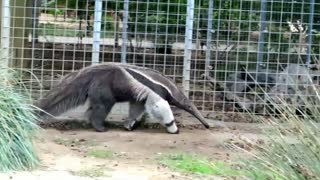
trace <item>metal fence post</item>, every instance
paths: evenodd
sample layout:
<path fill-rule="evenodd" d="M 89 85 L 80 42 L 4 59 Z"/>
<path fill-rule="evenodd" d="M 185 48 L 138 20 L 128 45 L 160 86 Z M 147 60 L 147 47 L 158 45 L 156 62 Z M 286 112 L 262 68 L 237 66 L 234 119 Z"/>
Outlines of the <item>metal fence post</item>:
<path fill-rule="evenodd" d="M 315 2 L 314 0 L 310 0 L 310 9 L 309 20 L 308 35 L 308 39 L 307 56 L 307 66 L 309 66 L 311 61 L 311 53 L 312 37 L 312 30 L 313 26 L 314 10 Z"/>
<path fill-rule="evenodd" d="M 123 23 L 123 28 L 122 39 L 121 56 L 121 63 L 126 63 L 126 54 L 128 39 L 127 31 L 128 27 L 128 14 L 129 4 L 129 0 L 124 0 L 124 6 Z"/>
<path fill-rule="evenodd" d="M 211 56 L 211 47 L 212 31 L 213 14 L 214 6 L 214 0 L 210 0 L 209 2 L 208 13 L 207 31 L 207 39 L 206 44 L 207 48 L 206 51 L 205 68 L 205 74 L 207 77 L 209 68 Z"/>
<path fill-rule="evenodd" d="M 191 64 L 192 46 L 193 27 L 194 13 L 194 7 L 195 5 L 194 0 L 188 0 L 187 5 L 187 13 L 186 22 L 185 41 L 184 55 L 183 70 L 183 86 L 184 92 L 189 98 L 190 82 L 190 70 Z"/>
<path fill-rule="evenodd" d="M 1 61 L 4 61 L 1 63 L 4 67 L 8 67 L 9 66 L 10 44 L 10 0 L 2 0 L 2 5 L 1 24 Z"/>
<path fill-rule="evenodd" d="M 264 33 L 266 25 L 266 0 L 261 0 L 261 8 L 260 13 L 261 11 L 260 22 L 261 24 L 259 37 L 258 44 L 258 62 L 256 66 L 256 69 L 258 73 L 259 68 L 259 64 L 263 62 L 263 57 L 264 41 Z"/>
<path fill-rule="evenodd" d="M 98 64 L 99 62 L 100 45 L 101 41 L 100 35 L 101 33 L 101 28 L 102 10 L 102 0 L 96 0 L 95 3 L 94 21 L 94 27 L 93 38 L 92 55 L 92 64 Z"/>

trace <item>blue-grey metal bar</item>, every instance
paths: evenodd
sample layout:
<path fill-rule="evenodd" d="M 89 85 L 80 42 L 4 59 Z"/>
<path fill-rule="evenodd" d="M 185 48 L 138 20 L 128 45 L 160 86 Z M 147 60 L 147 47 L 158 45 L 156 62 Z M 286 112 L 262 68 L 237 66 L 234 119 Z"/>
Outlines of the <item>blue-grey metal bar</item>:
<path fill-rule="evenodd" d="M 306 61 L 307 66 L 309 66 L 311 61 L 311 53 L 312 37 L 312 30 L 313 26 L 314 12 L 315 0 L 310 0 L 310 8 L 309 21 L 308 34 L 308 38 L 307 42 L 308 40 L 307 55 L 307 63 Z"/>
<path fill-rule="evenodd" d="M 10 25 L 11 21 L 10 14 L 10 0 L 2 0 L 2 5 L 1 24 L 1 45 L 0 43 L 1 49 L 1 57 L 2 65 L 5 67 L 9 66 L 9 58 L 8 60 L 10 53 Z"/>
<path fill-rule="evenodd" d="M 213 23 L 212 25 L 213 19 L 214 4 L 214 0 L 210 0 L 209 2 L 208 13 L 207 32 L 207 36 L 206 47 L 207 47 L 206 51 L 205 68 L 205 74 L 208 75 L 209 65 L 210 65 L 211 53 L 211 45 L 212 33 Z"/>
<path fill-rule="evenodd" d="M 259 64 L 261 64 L 263 61 L 263 57 L 264 41 L 264 33 L 266 25 L 266 10 L 267 0 L 261 0 L 260 10 L 261 14 L 260 19 L 260 31 L 258 43 L 258 60 L 256 68 L 258 72 Z"/>
<path fill-rule="evenodd" d="M 187 5 L 187 13 L 186 22 L 185 41 L 184 55 L 183 70 L 183 89 L 185 94 L 189 97 L 190 83 L 190 75 L 192 48 L 192 41 L 193 31 L 194 11 L 195 4 L 194 0 L 188 0 Z"/>
<path fill-rule="evenodd" d="M 128 18 L 129 4 L 129 0 L 124 0 L 124 6 L 123 23 L 123 28 L 122 39 L 121 56 L 121 63 L 126 63 L 126 53 L 128 41 L 128 36 L 127 32 L 128 26 Z"/>
<path fill-rule="evenodd" d="M 96 0 L 95 3 L 94 21 L 94 27 L 93 38 L 92 55 L 92 64 L 98 64 L 99 62 L 100 45 L 101 41 L 100 35 L 101 33 L 101 28 L 102 10 L 102 0 Z"/>

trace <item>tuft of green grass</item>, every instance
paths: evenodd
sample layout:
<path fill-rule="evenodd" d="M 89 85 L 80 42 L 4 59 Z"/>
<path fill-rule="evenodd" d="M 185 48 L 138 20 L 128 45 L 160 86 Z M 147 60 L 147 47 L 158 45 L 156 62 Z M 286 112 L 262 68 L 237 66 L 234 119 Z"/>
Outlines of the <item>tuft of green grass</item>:
<path fill-rule="evenodd" d="M 100 168 L 92 168 L 88 169 L 84 169 L 77 171 L 72 171 L 72 174 L 77 176 L 86 177 L 101 177 L 106 176 L 106 175 L 102 169 Z"/>
<path fill-rule="evenodd" d="M 0 171 L 23 170 L 34 168 L 39 164 L 39 159 L 36 153 L 32 138 L 35 138 L 36 132 L 40 129 L 37 124 L 37 117 L 35 114 L 35 109 L 29 102 L 29 97 L 27 91 L 21 86 L 16 78 L 14 78 L 15 71 L 6 67 L 2 67 L 3 63 L 0 68 Z"/>
<path fill-rule="evenodd" d="M 182 172 L 200 175 L 204 175 L 225 176 L 242 176 L 247 172 L 240 170 L 239 170 L 229 164 L 222 161 L 211 161 L 207 158 L 202 156 L 184 153 L 178 153 L 174 154 L 170 154 L 160 157 L 160 163 L 174 170 L 177 170 Z"/>
<path fill-rule="evenodd" d="M 309 109 L 306 111 L 300 110 L 288 103 L 287 98 L 283 98 L 280 96 L 272 97 L 265 93 L 265 97 L 269 104 L 269 108 L 275 109 L 278 115 L 276 116 L 271 116 L 267 119 L 261 116 L 257 116 L 249 113 L 252 117 L 257 119 L 262 122 L 261 126 L 268 127 L 263 129 L 266 136 L 266 143 L 260 144 L 249 140 L 249 138 L 243 137 L 242 141 L 253 147 L 250 151 L 233 144 L 229 146 L 249 155 L 250 159 L 243 160 L 244 164 L 249 172 L 248 177 L 254 177 L 256 180 L 257 174 L 254 172 L 259 171 L 265 177 L 260 179 L 306 180 L 313 180 L 320 179 L 320 125 L 315 121 L 319 121 L 320 113 L 320 94 L 317 85 L 311 83 L 307 86 L 314 96 L 310 98 L 310 96 L 305 96 L 306 91 L 300 91 L 305 87 L 299 86 L 292 86 L 297 94 L 290 97 L 299 99 L 299 103 L 295 105 L 303 105 Z M 305 75 L 312 83 L 312 78 L 307 75 Z M 298 109 L 300 115 L 296 113 Z"/>
<path fill-rule="evenodd" d="M 53 141 L 57 144 L 66 146 L 70 145 L 70 141 L 59 137 L 57 139 L 56 137 Z"/>
<path fill-rule="evenodd" d="M 113 152 L 109 150 L 103 149 L 92 149 L 87 152 L 87 156 L 91 156 L 92 157 L 104 159 L 107 158 L 111 158 L 113 156 Z"/>

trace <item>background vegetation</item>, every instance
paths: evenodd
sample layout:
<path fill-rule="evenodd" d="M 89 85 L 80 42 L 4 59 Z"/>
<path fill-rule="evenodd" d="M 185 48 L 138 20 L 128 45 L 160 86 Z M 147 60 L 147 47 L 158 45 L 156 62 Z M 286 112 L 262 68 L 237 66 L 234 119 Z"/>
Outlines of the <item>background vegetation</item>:
<path fill-rule="evenodd" d="M 264 48 L 264 52 L 269 52 L 264 55 L 264 59 L 274 61 L 287 61 L 288 58 L 294 61 L 298 58 L 290 58 L 288 53 L 298 53 L 296 47 L 299 43 L 307 43 L 307 31 L 310 29 L 309 24 L 310 0 L 298 0 L 296 1 L 267 1 L 266 6 L 266 17 L 264 39 L 265 44 Z M 140 35 L 158 44 L 164 43 L 165 44 L 184 40 L 185 26 L 186 26 L 187 0 L 157 0 L 141 1 L 135 0 L 129 2 L 129 37 L 139 38 Z M 257 46 L 262 24 L 261 23 L 261 1 L 253 0 L 240 0 L 236 1 L 228 0 L 215 0 L 214 5 L 212 25 L 214 32 L 212 39 L 213 44 L 217 45 L 242 44 Z M 79 19 L 85 19 L 94 13 L 94 1 L 90 0 L 52 0 L 50 1 L 44 1 L 42 5 L 44 9 L 54 14 L 60 14 L 64 12 L 63 7 L 67 7 L 69 11 L 74 11 L 77 15 Z M 199 39 L 206 40 L 209 1 L 201 0 L 195 0 L 194 29 L 194 38 Z M 119 29 L 115 28 L 115 23 L 110 14 L 112 10 L 120 16 L 123 11 L 123 1 L 103 1 L 104 17 L 107 21 L 103 24 L 103 29 L 108 32 L 109 36 L 103 35 L 105 37 L 109 37 L 116 32 L 121 33 Z M 320 30 L 320 15 L 315 11 L 313 18 L 314 24 L 312 28 L 313 33 L 312 52 L 316 54 L 320 52 L 320 40 L 318 31 Z M 246 46 L 238 51 L 232 50 L 226 55 L 237 59 L 237 61 L 242 59 L 247 60 L 253 59 Z M 291 32 L 287 22 L 289 21 L 293 23 L 302 22 L 304 29 L 308 28 L 304 34 L 304 40 L 301 42 L 301 32 Z M 320 8 L 320 3 L 316 3 L 313 8 L 316 10 Z M 233 57 L 235 52 L 239 57 Z M 201 32 L 201 36 L 198 36 L 197 32 Z M 257 53 L 253 56 L 257 57 Z M 306 57 L 301 57 L 305 60 Z M 218 58 L 223 59 L 223 57 Z"/>

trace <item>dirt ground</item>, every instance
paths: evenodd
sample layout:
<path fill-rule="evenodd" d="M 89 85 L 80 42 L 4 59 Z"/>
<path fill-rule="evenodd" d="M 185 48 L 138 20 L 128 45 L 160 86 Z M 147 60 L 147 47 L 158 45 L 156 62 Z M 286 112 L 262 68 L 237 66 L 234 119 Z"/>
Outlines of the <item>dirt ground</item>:
<path fill-rule="evenodd" d="M 142 179 L 162 180 L 167 179 L 200 179 L 200 177 L 186 173 L 175 171 L 161 164 L 157 159 L 161 155 L 169 153 L 181 152 L 194 153 L 200 155 L 205 155 L 211 159 L 228 161 L 236 156 L 223 146 L 224 143 L 234 138 L 240 134 L 252 138 L 259 138 L 259 133 L 253 124 L 249 126 L 239 123 L 240 124 L 227 125 L 230 127 L 217 127 L 210 130 L 191 128 L 186 127 L 180 129 L 180 134 L 174 135 L 165 133 L 164 129 L 150 129 L 140 128 L 131 132 L 126 131 L 120 128 L 111 128 L 107 132 L 101 133 L 96 132 L 91 129 L 82 129 L 60 130 L 53 128 L 46 128 L 42 130 L 39 137 L 36 141 L 36 146 L 42 162 L 41 167 L 31 172 L 19 172 L 7 174 L 0 174 L 0 179 L 3 180 L 11 179 L 16 180 L 49 180 L 54 179 L 79 180 L 86 179 L 90 180 L 97 179 Z M 88 155 L 89 151 L 103 149 L 111 152 L 110 157 L 99 158 Z M 94 177 L 94 174 L 104 172 L 100 177 Z M 227 179 L 222 177 L 212 177 L 209 179 Z M 87 174 L 89 172 L 93 173 L 93 175 Z"/>

